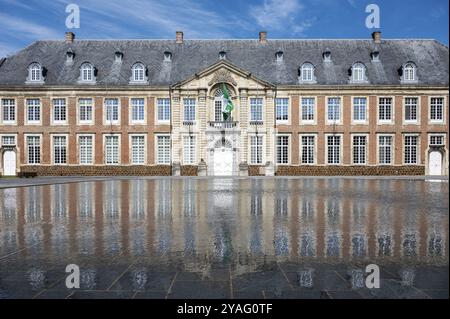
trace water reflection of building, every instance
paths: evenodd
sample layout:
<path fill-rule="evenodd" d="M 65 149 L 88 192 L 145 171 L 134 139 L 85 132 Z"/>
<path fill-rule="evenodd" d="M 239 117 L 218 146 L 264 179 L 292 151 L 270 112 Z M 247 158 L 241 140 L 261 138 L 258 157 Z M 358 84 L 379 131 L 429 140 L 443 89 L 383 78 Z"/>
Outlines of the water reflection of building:
<path fill-rule="evenodd" d="M 339 197 L 331 193 L 326 200 L 325 217 L 326 222 L 325 226 L 326 234 L 326 257 L 341 257 L 342 231 L 342 203 Z M 328 180 L 328 189 L 333 191 L 340 187 L 340 180 Z"/>
<path fill-rule="evenodd" d="M 289 194 L 288 180 L 282 179 L 277 179 L 275 185 L 275 208 L 273 225 L 274 227 L 274 239 L 273 239 L 275 255 L 278 256 L 288 256 L 290 248 L 289 228 L 289 213 L 290 209 L 289 207 L 288 192 Z"/>

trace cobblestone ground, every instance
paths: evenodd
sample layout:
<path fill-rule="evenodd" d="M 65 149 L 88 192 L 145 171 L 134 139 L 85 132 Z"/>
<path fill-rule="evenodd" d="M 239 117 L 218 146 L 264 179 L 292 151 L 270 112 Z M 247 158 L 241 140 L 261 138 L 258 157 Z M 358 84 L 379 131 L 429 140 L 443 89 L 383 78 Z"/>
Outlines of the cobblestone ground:
<path fill-rule="evenodd" d="M 448 181 L 431 181 L 423 179 L 355 179 L 334 178 L 220 179 L 87 179 L 65 178 L 59 184 L 47 185 L 51 180 L 42 179 L 33 181 L 43 186 L 30 186 L 22 180 L 1 181 L 0 187 L 17 187 L 0 189 L 0 298 L 214 298 L 218 299 L 289 298 L 301 299 L 358 298 L 448 298 L 448 194 Z M 65 267 L 74 263 L 80 267 L 80 289 L 67 289 Z M 365 286 L 366 268 L 371 263 L 380 268 L 380 289 L 370 289 Z"/>

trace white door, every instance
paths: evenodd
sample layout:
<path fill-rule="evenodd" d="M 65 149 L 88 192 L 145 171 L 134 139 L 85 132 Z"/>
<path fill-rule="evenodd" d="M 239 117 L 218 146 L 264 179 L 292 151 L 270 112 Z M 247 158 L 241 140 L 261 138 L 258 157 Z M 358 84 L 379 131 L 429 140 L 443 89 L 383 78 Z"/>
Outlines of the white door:
<path fill-rule="evenodd" d="M 221 148 L 216 148 L 214 154 L 214 175 L 217 176 L 232 176 L 233 172 L 233 151 L 231 148 L 223 147 Z"/>
<path fill-rule="evenodd" d="M 440 175 L 442 175 L 442 156 L 441 152 L 437 151 L 434 151 L 430 153 L 429 158 L 429 175 L 435 176 Z"/>
<path fill-rule="evenodd" d="M 6 176 L 15 176 L 16 174 L 16 155 L 14 151 L 5 151 L 3 155 L 3 175 Z"/>

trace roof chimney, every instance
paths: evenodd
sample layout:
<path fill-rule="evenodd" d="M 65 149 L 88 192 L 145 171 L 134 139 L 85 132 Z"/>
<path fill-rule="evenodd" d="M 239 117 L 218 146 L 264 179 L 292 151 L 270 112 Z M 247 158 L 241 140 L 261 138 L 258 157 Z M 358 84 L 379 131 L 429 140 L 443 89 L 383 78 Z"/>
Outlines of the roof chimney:
<path fill-rule="evenodd" d="M 176 43 L 178 44 L 182 44 L 184 40 L 184 35 L 182 31 L 176 31 Z"/>
<path fill-rule="evenodd" d="M 74 42 L 75 38 L 75 34 L 72 32 L 66 32 L 65 35 L 65 39 L 66 43 L 71 44 Z"/>
<path fill-rule="evenodd" d="M 372 33 L 372 37 L 374 42 L 378 44 L 382 43 L 381 42 L 381 31 L 376 31 Z"/>
<path fill-rule="evenodd" d="M 262 31 L 260 32 L 259 33 L 259 39 L 260 43 L 267 43 L 267 33 L 266 31 Z"/>

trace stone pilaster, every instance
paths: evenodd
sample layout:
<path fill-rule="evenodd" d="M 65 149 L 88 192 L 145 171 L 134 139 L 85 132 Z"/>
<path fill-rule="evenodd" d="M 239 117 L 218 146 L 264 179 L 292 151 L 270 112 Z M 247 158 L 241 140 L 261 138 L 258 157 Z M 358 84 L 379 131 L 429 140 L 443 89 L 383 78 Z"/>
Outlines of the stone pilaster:
<path fill-rule="evenodd" d="M 179 92 L 173 92 L 172 96 L 171 105 L 172 129 L 172 163 L 181 164 L 181 130 L 183 126 L 182 123 L 182 114 L 181 100 Z"/>

